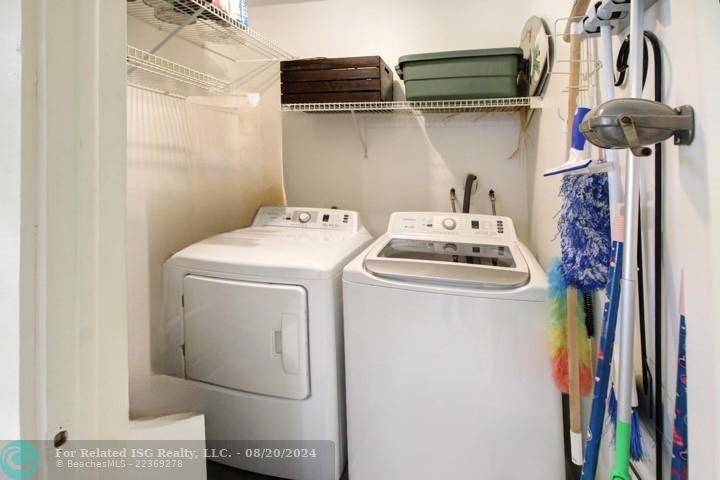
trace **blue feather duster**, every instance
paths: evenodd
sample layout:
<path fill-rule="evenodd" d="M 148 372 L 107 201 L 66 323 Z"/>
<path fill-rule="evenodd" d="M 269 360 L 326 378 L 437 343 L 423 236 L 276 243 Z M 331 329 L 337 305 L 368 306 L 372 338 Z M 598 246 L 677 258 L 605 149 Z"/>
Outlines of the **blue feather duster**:
<path fill-rule="evenodd" d="M 607 285 L 611 252 L 608 177 L 606 173 L 568 175 L 563 178 L 560 194 L 563 202 L 558 224 L 561 241 L 563 271 L 567 284 L 582 292 L 590 292 L 602 289 Z"/>

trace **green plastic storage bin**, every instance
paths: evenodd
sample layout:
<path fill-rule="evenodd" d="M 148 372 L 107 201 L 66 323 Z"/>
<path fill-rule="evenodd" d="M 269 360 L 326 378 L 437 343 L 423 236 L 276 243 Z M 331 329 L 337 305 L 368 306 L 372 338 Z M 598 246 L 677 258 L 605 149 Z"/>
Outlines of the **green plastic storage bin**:
<path fill-rule="evenodd" d="M 517 78 L 523 54 L 520 48 L 502 48 L 500 49 L 489 49 L 443 52 L 409 55 L 401 57 L 396 70 L 405 83 L 407 101 L 516 97 L 518 88 Z"/>

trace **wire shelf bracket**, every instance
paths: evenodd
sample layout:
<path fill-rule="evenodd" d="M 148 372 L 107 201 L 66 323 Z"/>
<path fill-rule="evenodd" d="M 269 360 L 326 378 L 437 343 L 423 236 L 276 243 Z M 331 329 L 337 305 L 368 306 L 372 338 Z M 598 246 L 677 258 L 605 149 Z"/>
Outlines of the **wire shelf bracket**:
<path fill-rule="evenodd" d="M 359 137 L 362 148 L 363 154 L 363 159 L 368 159 L 368 147 L 367 126 L 363 123 L 361 124 L 359 120 L 355 111 L 351 111 L 352 119 Z"/>
<path fill-rule="evenodd" d="M 363 158 L 368 159 L 369 142 L 366 120 L 357 114 L 410 114 L 420 116 L 427 114 L 489 113 L 498 112 L 524 112 L 529 110 L 543 108 L 543 102 L 541 97 L 515 97 L 510 98 L 475 99 L 469 100 L 417 101 L 379 102 L 350 102 L 282 104 L 281 111 L 287 113 L 350 113 L 362 148 Z"/>

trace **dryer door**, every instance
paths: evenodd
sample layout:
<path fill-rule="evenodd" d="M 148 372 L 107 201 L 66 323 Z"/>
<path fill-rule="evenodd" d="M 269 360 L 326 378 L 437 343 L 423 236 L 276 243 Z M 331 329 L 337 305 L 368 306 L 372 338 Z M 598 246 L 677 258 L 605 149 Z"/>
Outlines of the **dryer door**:
<path fill-rule="evenodd" d="M 307 295 L 305 290 L 298 286 L 246 282 L 189 275 L 184 278 L 185 377 L 189 379 L 246 392 L 292 399 L 303 399 L 309 396 Z"/>

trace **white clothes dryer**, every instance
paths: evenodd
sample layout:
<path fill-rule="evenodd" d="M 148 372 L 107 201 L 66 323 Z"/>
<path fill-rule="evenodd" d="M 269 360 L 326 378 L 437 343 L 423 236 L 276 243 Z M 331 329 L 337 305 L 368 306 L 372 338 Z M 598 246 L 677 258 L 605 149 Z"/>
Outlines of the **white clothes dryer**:
<path fill-rule="evenodd" d="M 372 240 L 355 212 L 330 209 L 262 207 L 250 227 L 208 238 L 173 255 L 164 266 L 165 324 L 165 343 L 160 372 L 184 380 L 181 386 L 173 385 L 178 400 L 169 397 L 165 403 L 170 407 L 176 402 L 186 409 L 189 397 L 194 408 L 205 414 L 207 444 L 217 456 L 213 459 L 231 466 L 278 477 L 301 480 L 339 479 L 345 462 L 345 417 L 341 277 L 343 266 Z"/>

